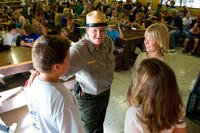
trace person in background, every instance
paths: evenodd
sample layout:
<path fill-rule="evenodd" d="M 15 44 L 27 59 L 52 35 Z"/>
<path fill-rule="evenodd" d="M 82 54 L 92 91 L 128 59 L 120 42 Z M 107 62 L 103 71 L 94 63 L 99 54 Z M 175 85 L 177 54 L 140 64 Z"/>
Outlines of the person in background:
<path fill-rule="evenodd" d="M 106 30 L 106 34 L 109 38 L 110 36 L 116 46 L 117 43 L 117 39 L 119 38 L 123 38 L 123 34 L 119 23 L 117 22 L 110 22 L 107 29 Z"/>
<path fill-rule="evenodd" d="M 116 9 L 112 9 L 111 12 L 111 16 L 109 21 L 111 21 L 118 22 L 118 18 Z"/>
<path fill-rule="evenodd" d="M 63 10 L 63 14 L 61 16 L 60 21 L 60 25 L 61 29 L 62 27 L 66 27 L 67 23 L 67 16 L 69 13 L 69 9 L 68 8 L 64 8 Z"/>
<path fill-rule="evenodd" d="M 27 22 L 26 18 L 22 15 L 21 16 L 21 11 L 19 10 L 15 10 L 13 13 L 13 18 L 15 25 L 16 23 L 17 31 L 22 35 L 23 30 L 24 26 L 28 23 Z"/>
<path fill-rule="evenodd" d="M 118 17 L 120 13 L 123 12 L 123 8 L 124 4 L 123 1 L 119 1 L 117 7 L 116 6 L 117 15 Z"/>
<path fill-rule="evenodd" d="M 40 24 L 41 24 L 45 27 L 47 27 L 47 24 L 45 19 L 44 10 L 43 6 L 39 6 L 39 4 L 36 9 L 35 16 L 34 18 L 36 18 Z"/>
<path fill-rule="evenodd" d="M 183 14 L 182 18 L 183 22 L 183 31 L 186 35 L 186 31 L 187 33 L 189 31 L 191 27 L 190 27 L 192 23 L 192 19 L 190 17 L 192 16 L 188 13 L 184 14 Z"/>
<path fill-rule="evenodd" d="M 74 28 L 75 22 L 73 16 L 70 12 L 67 14 L 67 22 L 65 27 L 67 27 L 67 28 L 70 32 L 74 32 L 74 30 L 75 26 Z"/>
<path fill-rule="evenodd" d="M 70 40 L 68 36 L 69 36 L 69 32 L 71 32 L 65 27 L 64 27 L 60 29 L 58 33 L 58 36 L 62 38 L 64 38 L 68 40 L 69 40 L 70 44 L 72 44 L 74 42 Z"/>
<path fill-rule="evenodd" d="M 174 4 L 175 6 L 175 1 L 173 0 L 168 0 L 165 2 L 167 9 L 168 13 L 170 10 L 175 8 Z M 169 5 L 168 3 L 169 1 Z"/>
<path fill-rule="evenodd" d="M 123 6 L 123 13 L 124 11 L 126 15 L 129 16 L 131 13 L 133 8 L 132 4 L 133 5 L 131 0 L 126 0 L 126 2 Z"/>
<path fill-rule="evenodd" d="M 63 7 L 61 6 L 60 5 L 55 13 L 55 26 L 59 28 L 60 28 L 61 25 L 60 24 L 61 17 L 63 13 Z"/>
<path fill-rule="evenodd" d="M 184 44 L 184 48 L 183 53 L 186 53 L 187 52 L 187 48 L 189 44 L 190 41 L 194 41 L 194 45 L 191 51 L 190 50 L 188 54 L 191 55 L 193 55 L 195 52 L 198 46 L 200 37 L 200 23 L 196 22 L 194 25 L 186 35 L 186 37 L 183 44 Z"/>
<path fill-rule="evenodd" d="M 40 74 L 36 77 L 31 86 L 26 88 L 25 91 L 27 95 L 28 107 L 30 116 L 33 121 L 33 126 L 36 132 L 45 133 L 51 132 L 54 133 L 84 133 L 84 129 L 81 122 L 78 111 L 78 105 L 75 98 L 70 90 L 66 89 L 64 85 L 59 81 L 59 77 L 63 74 L 67 73 L 69 66 L 69 50 L 70 44 L 68 40 L 54 36 L 42 36 L 37 40 L 33 46 L 32 51 L 32 56 L 33 66 Z"/>
<path fill-rule="evenodd" d="M 186 6 L 182 6 L 180 9 L 180 14 L 184 16 L 187 14 L 191 15 L 189 8 Z"/>
<path fill-rule="evenodd" d="M 156 7 L 155 12 L 154 11 L 153 16 L 151 16 L 154 20 L 154 18 L 159 21 L 161 20 L 162 4 L 161 3 L 158 3 Z"/>
<path fill-rule="evenodd" d="M 102 12 L 94 10 L 96 11 L 89 12 L 86 16 L 86 33 L 81 40 L 74 44 L 70 48 L 70 67 L 68 72 L 63 78 L 67 79 L 71 76 L 75 74 L 75 78 L 74 91 L 76 98 L 79 103 L 79 110 L 81 115 L 81 119 L 83 123 L 86 133 L 103 133 L 103 125 L 105 117 L 106 111 L 108 105 L 110 94 L 111 85 L 114 77 L 113 76 L 115 65 L 115 58 L 113 54 L 114 49 L 114 44 L 110 37 L 106 37 L 106 15 Z M 102 72 L 104 73 L 102 76 Z"/>
<path fill-rule="evenodd" d="M 144 13 L 140 12 L 137 12 L 135 16 L 135 18 L 133 22 L 129 22 L 126 26 L 129 26 L 132 30 L 132 28 L 141 29 L 145 29 L 144 17 Z"/>
<path fill-rule="evenodd" d="M 169 44 L 169 36 L 167 26 L 166 28 L 165 24 L 160 23 L 157 23 L 153 24 L 146 29 L 144 37 L 145 37 L 144 43 L 145 47 L 145 52 L 140 53 L 136 59 L 136 60 L 133 67 L 133 74 L 130 86 L 129 87 L 127 94 L 128 102 L 130 101 L 131 89 L 133 88 L 134 82 L 135 81 L 134 78 L 136 75 L 136 73 L 139 68 L 140 64 L 144 59 L 151 58 L 156 58 L 164 62 L 166 62 L 165 53 L 167 53 Z"/>
<path fill-rule="evenodd" d="M 175 9 L 171 9 L 168 13 L 168 17 L 166 19 L 169 30 L 170 30 L 169 35 L 170 39 L 169 48 L 169 52 L 175 52 L 176 50 L 176 38 L 180 36 L 182 34 L 183 26 L 183 22 L 182 18 L 178 15 L 178 11 Z"/>
<path fill-rule="evenodd" d="M 36 39 L 40 37 L 40 35 L 35 33 L 33 33 L 33 29 L 31 25 L 29 24 L 25 25 L 25 26 L 23 30 L 23 36 L 21 38 L 20 45 L 23 46 L 32 47 Z"/>
<path fill-rule="evenodd" d="M 32 21 L 31 26 L 32 24 L 33 33 L 36 33 L 40 35 L 47 35 L 47 31 L 45 27 L 40 23 L 39 22 L 37 19 L 38 18 L 33 18 Z"/>
<path fill-rule="evenodd" d="M 58 34 L 59 36 L 63 38 L 68 39 L 69 31 L 66 27 L 62 28 L 61 28 Z"/>
<path fill-rule="evenodd" d="M 109 5 L 105 5 L 103 8 L 103 11 L 105 14 L 108 21 L 111 17 L 112 13 L 111 11 L 112 11 Z"/>
<path fill-rule="evenodd" d="M 77 0 L 77 1 L 74 8 L 75 12 L 74 13 L 76 17 L 74 18 L 78 18 L 79 16 L 80 15 L 81 15 L 84 9 L 84 1 L 82 0 Z"/>
<path fill-rule="evenodd" d="M 134 79 L 135 79 L 135 83 L 132 89 L 132 94 L 131 92 L 129 107 L 126 113 L 124 128 L 124 133 L 186 133 L 186 125 L 184 119 L 184 108 L 179 91 L 179 90 L 174 71 L 164 62 L 156 58 L 150 58 L 142 61 Z"/>
<path fill-rule="evenodd" d="M 11 23 L 8 27 L 8 31 L 10 32 L 6 33 L 6 34 L 3 40 L 3 45 L 17 46 L 16 45 L 17 36 L 21 35 L 17 32 L 17 28 L 15 24 L 16 23 Z"/>
<path fill-rule="evenodd" d="M 28 1 L 24 1 L 26 2 L 23 7 L 23 13 L 22 13 L 25 17 L 26 18 L 30 20 L 31 20 L 34 14 L 33 9 L 33 4 L 32 0 L 26 0 Z"/>
<path fill-rule="evenodd" d="M 147 2 L 147 3 L 144 7 L 143 5 L 144 11 L 143 10 L 145 17 L 146 19 L 149 14 L 150 14 L 151 10 L 151 2 Z"/>

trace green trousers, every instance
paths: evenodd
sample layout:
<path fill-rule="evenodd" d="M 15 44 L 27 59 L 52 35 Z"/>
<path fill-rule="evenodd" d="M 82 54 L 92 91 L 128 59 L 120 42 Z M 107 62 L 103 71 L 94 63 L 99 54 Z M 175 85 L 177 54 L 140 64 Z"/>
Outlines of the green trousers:
<path fill-rule="evenodd" d="M 75 94 L 76 98 L 79 103 L 79 110 L 81 117 L 82 122 L 85 129 L 86 133 L 103 133 L 103 125 L 105 117 L 107 107 L 109 100 L 110 94 L 110 90 L 108 90 L 98 95 L 92 95 L 85 93 L 85 95 L 83 96 L 78 95 L 80 94 Z"/>

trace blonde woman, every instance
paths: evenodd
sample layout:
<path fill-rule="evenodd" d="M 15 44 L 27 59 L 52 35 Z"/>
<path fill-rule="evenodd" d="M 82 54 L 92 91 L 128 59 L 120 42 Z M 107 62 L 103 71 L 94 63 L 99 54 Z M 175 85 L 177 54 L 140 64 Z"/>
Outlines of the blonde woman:
<path fill-rule="evenodd" d="M 130 98 L 130 107 L 126 113 L 125 123 L 124 128 L 124 133 L 186 133 L 186 127 L 184 119 L 184 109 L 181 98 L 179 93 L 178 84 L 177 85 L 175 74 L 171 68 L 167 64 L 160 60 L 155 58 L 150 58 L 142 61 L 138 70 L 136 74 L 135 81 Z"/>
<path fill-rule="evenodd" d="M 130 88 L 133 86 L 134 82 L 135 73 L 138 69 L 140 64 L 142 61 L 143 60 L 149 58 L 156 58 L 162 61 L 166 62 L 165 53 L 167 53 L 168 49 L 169 41 L 169 35 L 167 27 L 164 24 L 160 23 L 155 23 L 148 27 L 145 32 L 145 38 L 144 42 L 145 48 L 145 52 L 140 53 L 137 58 L 134 64 L 133 69 L 133 80 L 132 80 L 130 85 L 129 88 L 127 95 L 129 98 L 129 96 L 131 92 Z M 130 99 L 126 99 L 128 100 Z"/>

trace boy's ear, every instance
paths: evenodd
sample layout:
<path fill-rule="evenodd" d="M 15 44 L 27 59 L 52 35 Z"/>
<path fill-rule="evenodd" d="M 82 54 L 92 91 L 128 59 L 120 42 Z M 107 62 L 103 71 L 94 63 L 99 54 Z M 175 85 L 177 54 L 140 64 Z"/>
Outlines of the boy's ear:
<path fill-rule="evenodd" d="M 53 69 L 54 71 L 58 71 L 60 67 L 59 64 L 55 64 L 54 66 L 53 64 Z"/>

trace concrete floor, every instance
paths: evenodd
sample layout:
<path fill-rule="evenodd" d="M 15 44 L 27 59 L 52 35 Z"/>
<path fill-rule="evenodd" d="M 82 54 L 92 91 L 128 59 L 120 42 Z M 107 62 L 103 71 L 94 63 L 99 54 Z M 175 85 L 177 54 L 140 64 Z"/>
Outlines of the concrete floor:
<path fill-rule="evenodd" d="M 104 125 L 105 131 L 105 133 L 123 133 L 124 122 L 125 114 L 127 109 L 127 105 L 125 100 L 128 87 L 130 82 L 131 76 L 131 71 L 132 67 L 131 65 L 128 71 L 119 71 L 114 73 L 115 78 L 112 85 L 111 95 L 108 107 L 105 121 Z M 169 64 L 173 69 L 175 72 L 179 86 L 181 95 L 184 103 L 184 105 L 186 105 L 189 94 L 195 82 L 198 72 L 200 72 L 200 57 L 191 56 L 184 54 L 182 54 L 182 49 L 180 48 L 174 53 L 168 53 L 167 55 L 167 59 Z M 27 110 L 26 106 L 13 111 L 12 111 L 2 114 L 0 114 L 0 117 L 9 125 L 14 122 L 18 122 L 18 126 L 16 132 L 17 133 L 27 133 L 31 132 L 30 128 L 30 124 L 28 119 L 27 116 L 26 118 Z M 186 120 L 188 133 L 199 133 L 200 129 L 200 126 L 187 119 L 188 120 Z"/>

